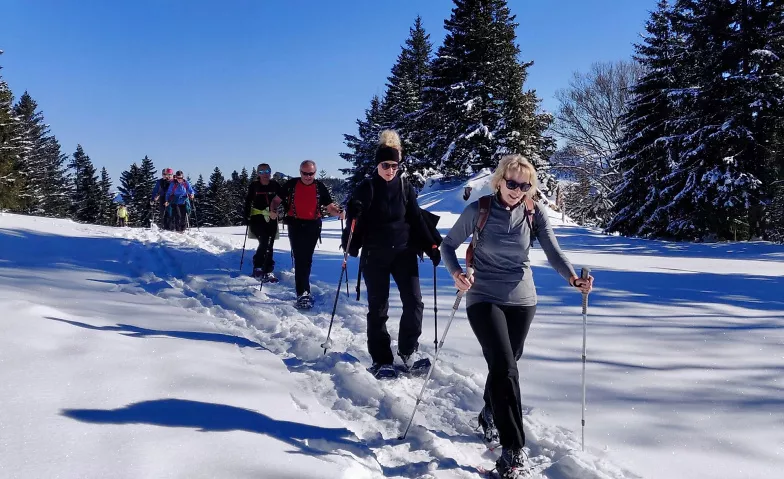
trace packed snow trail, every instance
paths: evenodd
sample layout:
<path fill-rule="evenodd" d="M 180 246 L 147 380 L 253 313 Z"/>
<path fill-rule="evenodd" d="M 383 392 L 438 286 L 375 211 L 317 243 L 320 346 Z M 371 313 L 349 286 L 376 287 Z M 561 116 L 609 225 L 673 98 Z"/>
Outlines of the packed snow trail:
<path fill-rule="evenodd" d="M 423 378 L 401 377 L 393 381 L 378 381 L 365 371 L 371 360 L 366 352 L 365 305 L 341 293 L 332 334 L 332 349 L 325 356 L 320 345 L 326 337 L 336 287 L 317 280 L 312 287 L 316 302 L 313 310 L 304 313 L 293 306 L 295 298 L 293 273 L 284 267 L 277 269 L 282 281 L 277 284 L 266 284 L 260 294 L 257 290 L 258 283 L 244 273 L 238 276 L 239 252 L 235 245 L 211 234 L 191 231 L 187 235 L 151 230 L 124 230 L 129 245 L 127 263 L 135 268 L 138 284 L 125 287 L 139 287 L 179 306 L 220 318 L 228 331 L 258 342 L 280 356 L 290 371 L 300 376 L 303 386 L 308 387 L 323 404 L 337 412 L 351 430 L 373 450 L 386 477 L 476 477 L 480 475 L 479 466 L 490 467 L 499 453 L 490 453 L 475 433 L 476 413 L 482 407 L 483 377 L 442 359 L 438 363 L 406 441 L 396 439 L 409 418 Z M 579 439 L 565 429 L 549 426 L 530 413 L 526 418 L 526 431 L 531 462 L 543 477 L 618 478 L 636 476 L 602 459 L 579 451 Z M 340 272 L 341 255 L 317 254 L 318 270 Z M 424 337 L 421 348 L 433 353 Z M 391 318 L 389 325 L 394 332 L 396 320 Z M 279 263 L 285 263 L 283 255 L 277 254 Z M 250 258 L 254 251 L 248 250 L 245 257 Z"/>

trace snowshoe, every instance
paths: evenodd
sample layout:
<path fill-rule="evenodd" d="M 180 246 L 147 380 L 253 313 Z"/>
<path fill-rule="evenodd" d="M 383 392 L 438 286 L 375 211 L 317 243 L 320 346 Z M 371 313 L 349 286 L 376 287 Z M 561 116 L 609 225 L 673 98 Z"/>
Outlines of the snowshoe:
<path fill-rule="evenodd" d="M 272 272 L 264 274 L 261 278 L 261 282 L 263 283 L 267 283 L 271 284 L 278 283 L 278 279 Z"/>
<path fill-rule="evenodd" d="M 515 449 L 504 448 L 501 456 L 496 462 L 496 470 L 500 479 L 521 479 L 529 476 L 529 471 L 525 462 L 525 454 L 522 449 L 513 450 Z"/>
<path fill-rule="evenodd" d="M 309 292 L 306 292 L 297 298 L 296 304 L 296 308 L 301 309 L 311 309 L 314 304 L 313 298 Z"/>
<path fill-rule="evenodd" d="M 368 370 L 376 379 L 392 379 L 397 378 L 398 374 L 394 366 L 390 364 L 386 364 L 382 365 L 375 362 Z"/>
<path fill-rule="evenodd" d="M 262 268 L 254 268 L 252 275 L 253 278 L 259 281 L 263 281 L 264 275 Z"/>
<path fill-rule="evenodd" d="M 431 362 L 429 358 L 423 356 L 415 350 L 413 353 L 407 354 L 402 354 L 398 351 L 398 356 L 402 359 L 403 364 L 400 369 L 407 374 L 416 375 L 422 375 L 427 373 L 431 366 Z"/>
<path fill-rule="evenodd" d="M 486 406 L 479 412 L 478 421 L 479 427 L 482 431 L 480 435 L 485 442 L 492 445 L 497 445 L 499 442 L 499 434 L 492 415 L 492 413 Z"/>

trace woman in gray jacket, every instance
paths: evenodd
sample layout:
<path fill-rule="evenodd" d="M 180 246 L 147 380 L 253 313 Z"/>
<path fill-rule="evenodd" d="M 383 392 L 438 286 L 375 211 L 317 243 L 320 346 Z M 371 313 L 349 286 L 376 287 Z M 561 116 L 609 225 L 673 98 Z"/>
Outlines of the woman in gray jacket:
<path fill-rule="evenodd" d="M 546 212 L 530 200 L 536 191 L 537 177 L 535 168 L 522 155 L 506 155 L 500 162 L 491 179 L 493 194 L 490 200 L 485 224 L 478 226 L 481 217 L 479 201 L 468 205 L 441 245 L 444 264 L 454 279 L 457 288 L 466 292 L 467 314 L 471 327 L 480 343 L 489 369 L 484 395 L 485 405 L 478 417 L 487 441 L 499 441 L 504 452 L 495 464 L 501 478 L 515 478 L 523 471 L 524 465 L 522 449 L 525 443 L 517 362 L 522 354 L 525 340 L 535 313 L 537 300 L 530 264 L 529 252 L 533 239 L 538 240 L 551 265 L 570 284 L 586 294 L 592 289 L 593 278 L 580 279 L 558 245 Z M 478 234 L 472 260 L 473 276 L 467 276 L 458 263 L 455 250 L 472 234 Z"/>

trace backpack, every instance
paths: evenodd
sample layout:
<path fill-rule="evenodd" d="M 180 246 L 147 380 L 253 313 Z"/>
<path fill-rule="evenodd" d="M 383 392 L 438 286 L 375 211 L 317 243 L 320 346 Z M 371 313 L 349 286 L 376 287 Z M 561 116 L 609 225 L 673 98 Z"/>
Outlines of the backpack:
<path fill-rule="evenodd" d="M 466 252 L 466 264 L 467 268 L 473 268 L 474 264 L 474 251 L 478 243 L 479 237 L 487 221 L 492 203 L 493 195 L 484 195 L 478 200 L 479 206 L 479 215 L 473 232 L 471 241 Z M 530 244 L 533 245 L 535 239 L 534 222 L 535 204 L 527 195 L 524 200 L 525 218 L 531 232 L 531 237 Z"/>

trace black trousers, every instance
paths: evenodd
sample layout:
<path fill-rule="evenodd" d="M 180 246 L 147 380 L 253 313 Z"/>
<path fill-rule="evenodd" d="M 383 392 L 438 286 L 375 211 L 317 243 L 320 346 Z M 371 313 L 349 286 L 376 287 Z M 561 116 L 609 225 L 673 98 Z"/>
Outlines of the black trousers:
<path fill-rule="evenodd" d="M 186 204 L 169 204 L 172 208 L 173 222 L 173 229 L 179 232 L 185 231 L 187 222 L 187 213 Z"/>
<path fill-rule="evenodd" d="M 491 410 L 498 430 L 502 448 L 521 449 L 525 443 L 525 436 L 523 427 L 521 397 L 517 362 L 522 355 L 525 341 L 536 310 L 536 306 L 505 306 L 483 302 L 471 305 L 467 310 L 469 322 L 482 348 L 483 354 L 488 366 L 488 374 L 484 395 L 485 406 Z"/>
<path fill-rule="evenodd" d="M 367 326 L 368 349 L 374 363 L 383 364 L 392 364 L 394 359 L 390 342 L 390 336 L 386 327 L 388 316 L 390 285 L 390 274 L 397 285 L 403 308 L 398 335 L 398 351 L 402 354 L 410 354 L 418 348 L 418 342 L 421 332 L 424 306 L 422 300 L 418 267 L 418 257 L 413 250 L 369 249 L 362 253 L 362 272 L 366 285 L 368 301 Z"/>
<path fill-rule="evenodd" d="M 172 230 L 172 216 L 167 214 L 167 208 L 163 202 L 159 206 L 159 220 L 161 223 L 164 230 Z"/>
<path fill-rule="evenodd" d="M 258 239 L 259 243 L 256 252 L 253 257 L 253 263 L 254 269 L 261 268 L 264 273 L 271 273 L 274 269 L 273 247 L 277 230 L 277 220 L 265 221 L 263 215 L 256 215 L 251 218 L 249 227 L 251 231 Z"/>
<path fill-rule="evenodd" d="M 291 219 L 289 222 L 289 230 L 288 234 L 294 259 L 295 275 L 295 285 L 297 297 L 305 293 L 303 292 L 310 292 L 310 276 L 314 251 L 319 238 L 321 227 L 321 220 L 311 220 Z"/>

